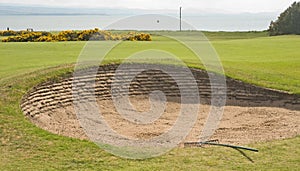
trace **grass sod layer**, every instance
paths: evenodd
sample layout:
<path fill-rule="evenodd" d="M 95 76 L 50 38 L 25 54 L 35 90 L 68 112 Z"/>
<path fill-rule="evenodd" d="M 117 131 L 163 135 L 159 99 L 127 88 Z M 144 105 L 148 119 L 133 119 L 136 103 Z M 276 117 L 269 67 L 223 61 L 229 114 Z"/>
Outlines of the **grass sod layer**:
<path fill-rule="evenodd" d="M 25 118 L 20 110 L 19 105 L 21 97 L 32 87 L 51 78 L 55 78 L 72 71 L 72 65 L 62 65 L 68 63 L 74 63 L 85 42 L 58 42 L 54 43 L 0 43 L 0 63 L 1 67 L 0 74 L 0 89 L 1 93 L 0 108 L 0 170 L 61 170 L 65 169 L 80 170 L 184 170 L 205 170 L 209 169 L 218 170 L 266 170 L 270 169 L 279 170 L 299 170 L 300 156 L 300 137 L 284 140 L 265 143 L 250 144 L 249 146 L 260 149 L 259 153 L 246 152 L 256 163 L 252 163 L 235 150 L 219 147 L 192 149 L 185 149 L 177 148 L 163 156 L 156 158 L 138 161 L 121 159 L 111 155 L 100 149 L 93 143 L 51 134 L 36 127 Z M 233 39 L 227 38 L 226 35 L 214 36 L 212 42 L 221 57 L 227 75 L 260 85 L 288 91 L 299 94 L 299 77 L 300 53 L 298 49 L 300 42 L 300 36 L 289 36 L 271 37 L 257 36 L 249 37 L 242 33 L 236 33 L 240 35 Z M 107 63 L 121 61 L 122 57 L 130 53 L 127 47 L 135 45 L 139 49 L 141 44 L 154 47 L 158 45 L 170 49 L 172 44 L 162 41 L 162 37 L 154 37 L 155 45 L 150 42 L 126 42 L 119 46 L 120 50 L 110 54 Z M 190 65 L 194 62 L 187 56 L 188 52 L 175 49 L 176 53 Z"/>

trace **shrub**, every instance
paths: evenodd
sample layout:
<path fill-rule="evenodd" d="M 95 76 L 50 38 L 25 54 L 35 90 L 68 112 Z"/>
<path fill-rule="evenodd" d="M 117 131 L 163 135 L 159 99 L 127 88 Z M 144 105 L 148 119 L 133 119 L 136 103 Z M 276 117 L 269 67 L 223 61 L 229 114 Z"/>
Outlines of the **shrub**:
<path fill-rule="evenodd" d="M 76 31 L 66 30 L 68 31 L 63 31 L 58 34 L 55 38 L 57 41 L 78 41 L 78 33 Z"/>
<path fill-rule="evenodd" d="M 121 36 L 123 37 L 121 38 L 122 40 L 133 41 L 152 41 L 151 36 L 150 34 L 140 33 L 130 32 Z"/>
<path fill-rule="evenodd" d="M 51 36 L 42 36 L 38 38 L 35 40 L 38 42 L 49 42 L 54 41 L 53 37 Z"/>
<path fill-rule="evenodd" d="M 18 35 L 18 33 L 14 31 L 10 30 L 8 31 L 0 31 L 0 36 L 14 36 Z"/>
<path fill-rule="evenodd" d="M 151 41 L 151 36 L 150 34 L 140 33 L 131 32 L 126 34 L 113 34 L 107 31 L 99 30 L 97 27 L 96 29 L 90 30 L 77 31 L 69 30 L 60 32 L 56 35 L 54 35 L 48 32 L 39 32 L 17 31 L 19 32 L 11 31 L 2 31 L 1 30 L 0 35 L 12 35 L 9 37 L 1 40 L 4 42 L 40 42 L 61 41 L 81 41 L 98 40 L 105 41 L 110 40 L 115 41 L 113 40 L 136 41 Z"/>
<path fill-rule="evenodd" d="M 136 34 L 135 39 L 138 41 L 151 41 L 151 36 L 148 34 L 142 33 L 137 35 Z"/>

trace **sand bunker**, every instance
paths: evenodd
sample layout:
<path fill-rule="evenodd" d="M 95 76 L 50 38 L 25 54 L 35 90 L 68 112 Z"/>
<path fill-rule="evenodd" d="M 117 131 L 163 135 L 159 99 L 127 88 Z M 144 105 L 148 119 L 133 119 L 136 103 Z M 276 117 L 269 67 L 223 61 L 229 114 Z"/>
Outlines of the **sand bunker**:
<path fill-rule="evenodd" d="M 217 139 L 224 143 L 245 144 L 256 142 L 263 142 L 271 140 L 295 137 L 296 135 L 300 135 L 300 111 L 295 111 L 281 108 L 259 107 L 248 107 L 226 106 L 222 120 L 219 126 L 219 128 L 213 136 L 212 139 Z M 180 107 L 180 104 L 175 102 L 168 102 L 165 112 L 162 117 L 152 124 L 146 125 L 140 125 L 134 124 L 120 117 L 111 100 L 103 100 L 98 102 L 102 115 L 112 128 L 120 134 L 131 138 L 148 139 L 160 135 L 172 127 L 177 118 Z M 42 128 L 56 134 L 83 139 L 88 139 L 76 116 L 73 106 L 69 106 L 44 113 L 31 119 L 33 123 Z M 199 140 L 201 131 L 204 123 L 205 123 L 210 107 L 209 105 L 200 105 L 200 110 L 197 122 L 186 139 L 187 142 Z M 149 110 L 149 101 L 148 97 L 140 97 L 131 98 L 131 103 L 138 111 Z"/>
<path fill-rule="evenodd" d="M 233 79 L 227 78 L 227 103 L 222 120 L 217 130 L 211 139 L 218 139 L 221 143 L 243 144 L 295 137 L 300 134 L 300 101 L 298 96 L 259 87 L 244 83 Z M 117 65 L 100 66 L 96 79 L 95 93 L 97 97 L 97 102 L 102 115 L 111 128 L 121 135 L 132 138 L 143 139 L 149 139 L 167 132 L 174 124 L 179 114 L 180 108 L 180 102 L 171 99 L 180 97 L 180 92 L 177 85 L 172 78 L 166 74 L 156 70 L 152 70 L 141 73 L 131 82 L 130 93 L 130 99 L 132 104 L 136 110 L 144 112 L 148 111 L 150 107 L 149 98 L 149 93 L 158 90 L 165 93 L 168 100 L 164 114 L 157 120 L 151 124 L 143 125 L 135 124 L 121 117 L 116 110 L 111 98 L 111 85 Z M 83 139 L 88 139 L 76 116 L 73 105 L 72 86 L 72 77 L 53 82 L 48 82 L 36 87 L 24 97 L 21 106 L 24 113 L 33 123 L 42 128 L 56 134 Z M 202 104 L 192 104 L 201 106 L 197 121 L 192 130 L 185 140 L 186 142 L 199 140 L 202 129 L 210 110 L 210 102 L 211 93 L 210 84 L 206 71 L 191 69 L 199 88 L 199 92 Z M 86 75 L 82 75 L 83 85 L 91 79 L 94 79 L 87 73 Z M 129 68 L 133 70 L 139 65 L 130 65 Z M 88 98 L 89 94 L 84 94 L 81 96 Z M 179 77 L 183 79 L 186 77 Z"/>

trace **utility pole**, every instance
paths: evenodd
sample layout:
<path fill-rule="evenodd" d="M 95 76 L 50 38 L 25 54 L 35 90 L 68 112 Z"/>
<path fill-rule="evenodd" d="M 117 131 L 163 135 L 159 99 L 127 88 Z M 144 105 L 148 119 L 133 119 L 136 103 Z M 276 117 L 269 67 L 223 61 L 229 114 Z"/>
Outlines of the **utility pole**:
<path fill-rule="evenodd" d="M 182 7 L 180 7 L 180 31 L 182 31 Z"/>

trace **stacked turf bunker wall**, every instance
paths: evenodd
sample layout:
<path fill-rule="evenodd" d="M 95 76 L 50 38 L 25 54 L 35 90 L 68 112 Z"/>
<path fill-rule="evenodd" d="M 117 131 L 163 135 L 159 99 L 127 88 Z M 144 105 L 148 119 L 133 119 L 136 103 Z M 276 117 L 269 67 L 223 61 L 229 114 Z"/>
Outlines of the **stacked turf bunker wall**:
<path fill-rule="evenodd" d="M 84 88 L 87 83 L 95 81 L 94 93 L 81 93 L 79 97 L 88 99 L 94 95 L 100 100 L 111 99 L 111 86 L 114 80 L 115 73 L 119 65 L 105 65 L 96 68 L 98 71 L 96 77 L 93 73 L 94 69 L 82 69 L 82 73 L 74 80 L 73 76 L 66 77 L 58 81 L 49 81 L 35 87 L 23 97 L 21 104 L 21 109 L 23 110 L 24 114 L 30 117 L 35 117 L 41 113 L 48 112 L 55 109 L 65 107 L 73 104 L 72 84 L 75 82 L 79 93 L 81 87 Z M 226 105 L 235 106 L 258 107 L 278 107 L 296 110 L 300 110 L 300 99 L 298 95 L 294 95 L 279 91 L 264 88 L 245 83 L 240 81 L 229 78 L 226 78 L 227 94 Z M 130 82 L 129 93 L 131 95 L 148 95 L 152 92 L 158 90 L 163 92 L 169 100 L 175 100 L 180 102 L 180 91 L 176 82 L 170 75 L 158 70 L 153 69 L 144 71 L 135 76 L 135 78 Z M 215 74 L 213 73 L 207 73 L 206 71 L 197 69 L 190 69 L 197 83 L 198 89 L 199 89 L 200 101 L 203 104 L 210 104 L 211 98 L 211 83 L 208 74 Z M 126 71 L 117 73 L 125 73 L 123 78 L 125 81 L 129 74 L 135 74 L 135 70 L 141 69 L 141 65 L 145 65 L 149 66 L 152 64 L 126 64 L 127 68 Z M 180 75 L 181 72 L 176 72 L 183 83 L 186 79 L 185 75 Z M 176 71 L 180 71 L 180 67 L 166 65 L 165 67 L 172 67 Z M 125 92 L 121 90 L 117 90 L 121 97 Z M 155 68 L 155 64 L 151 66 Z"/>

